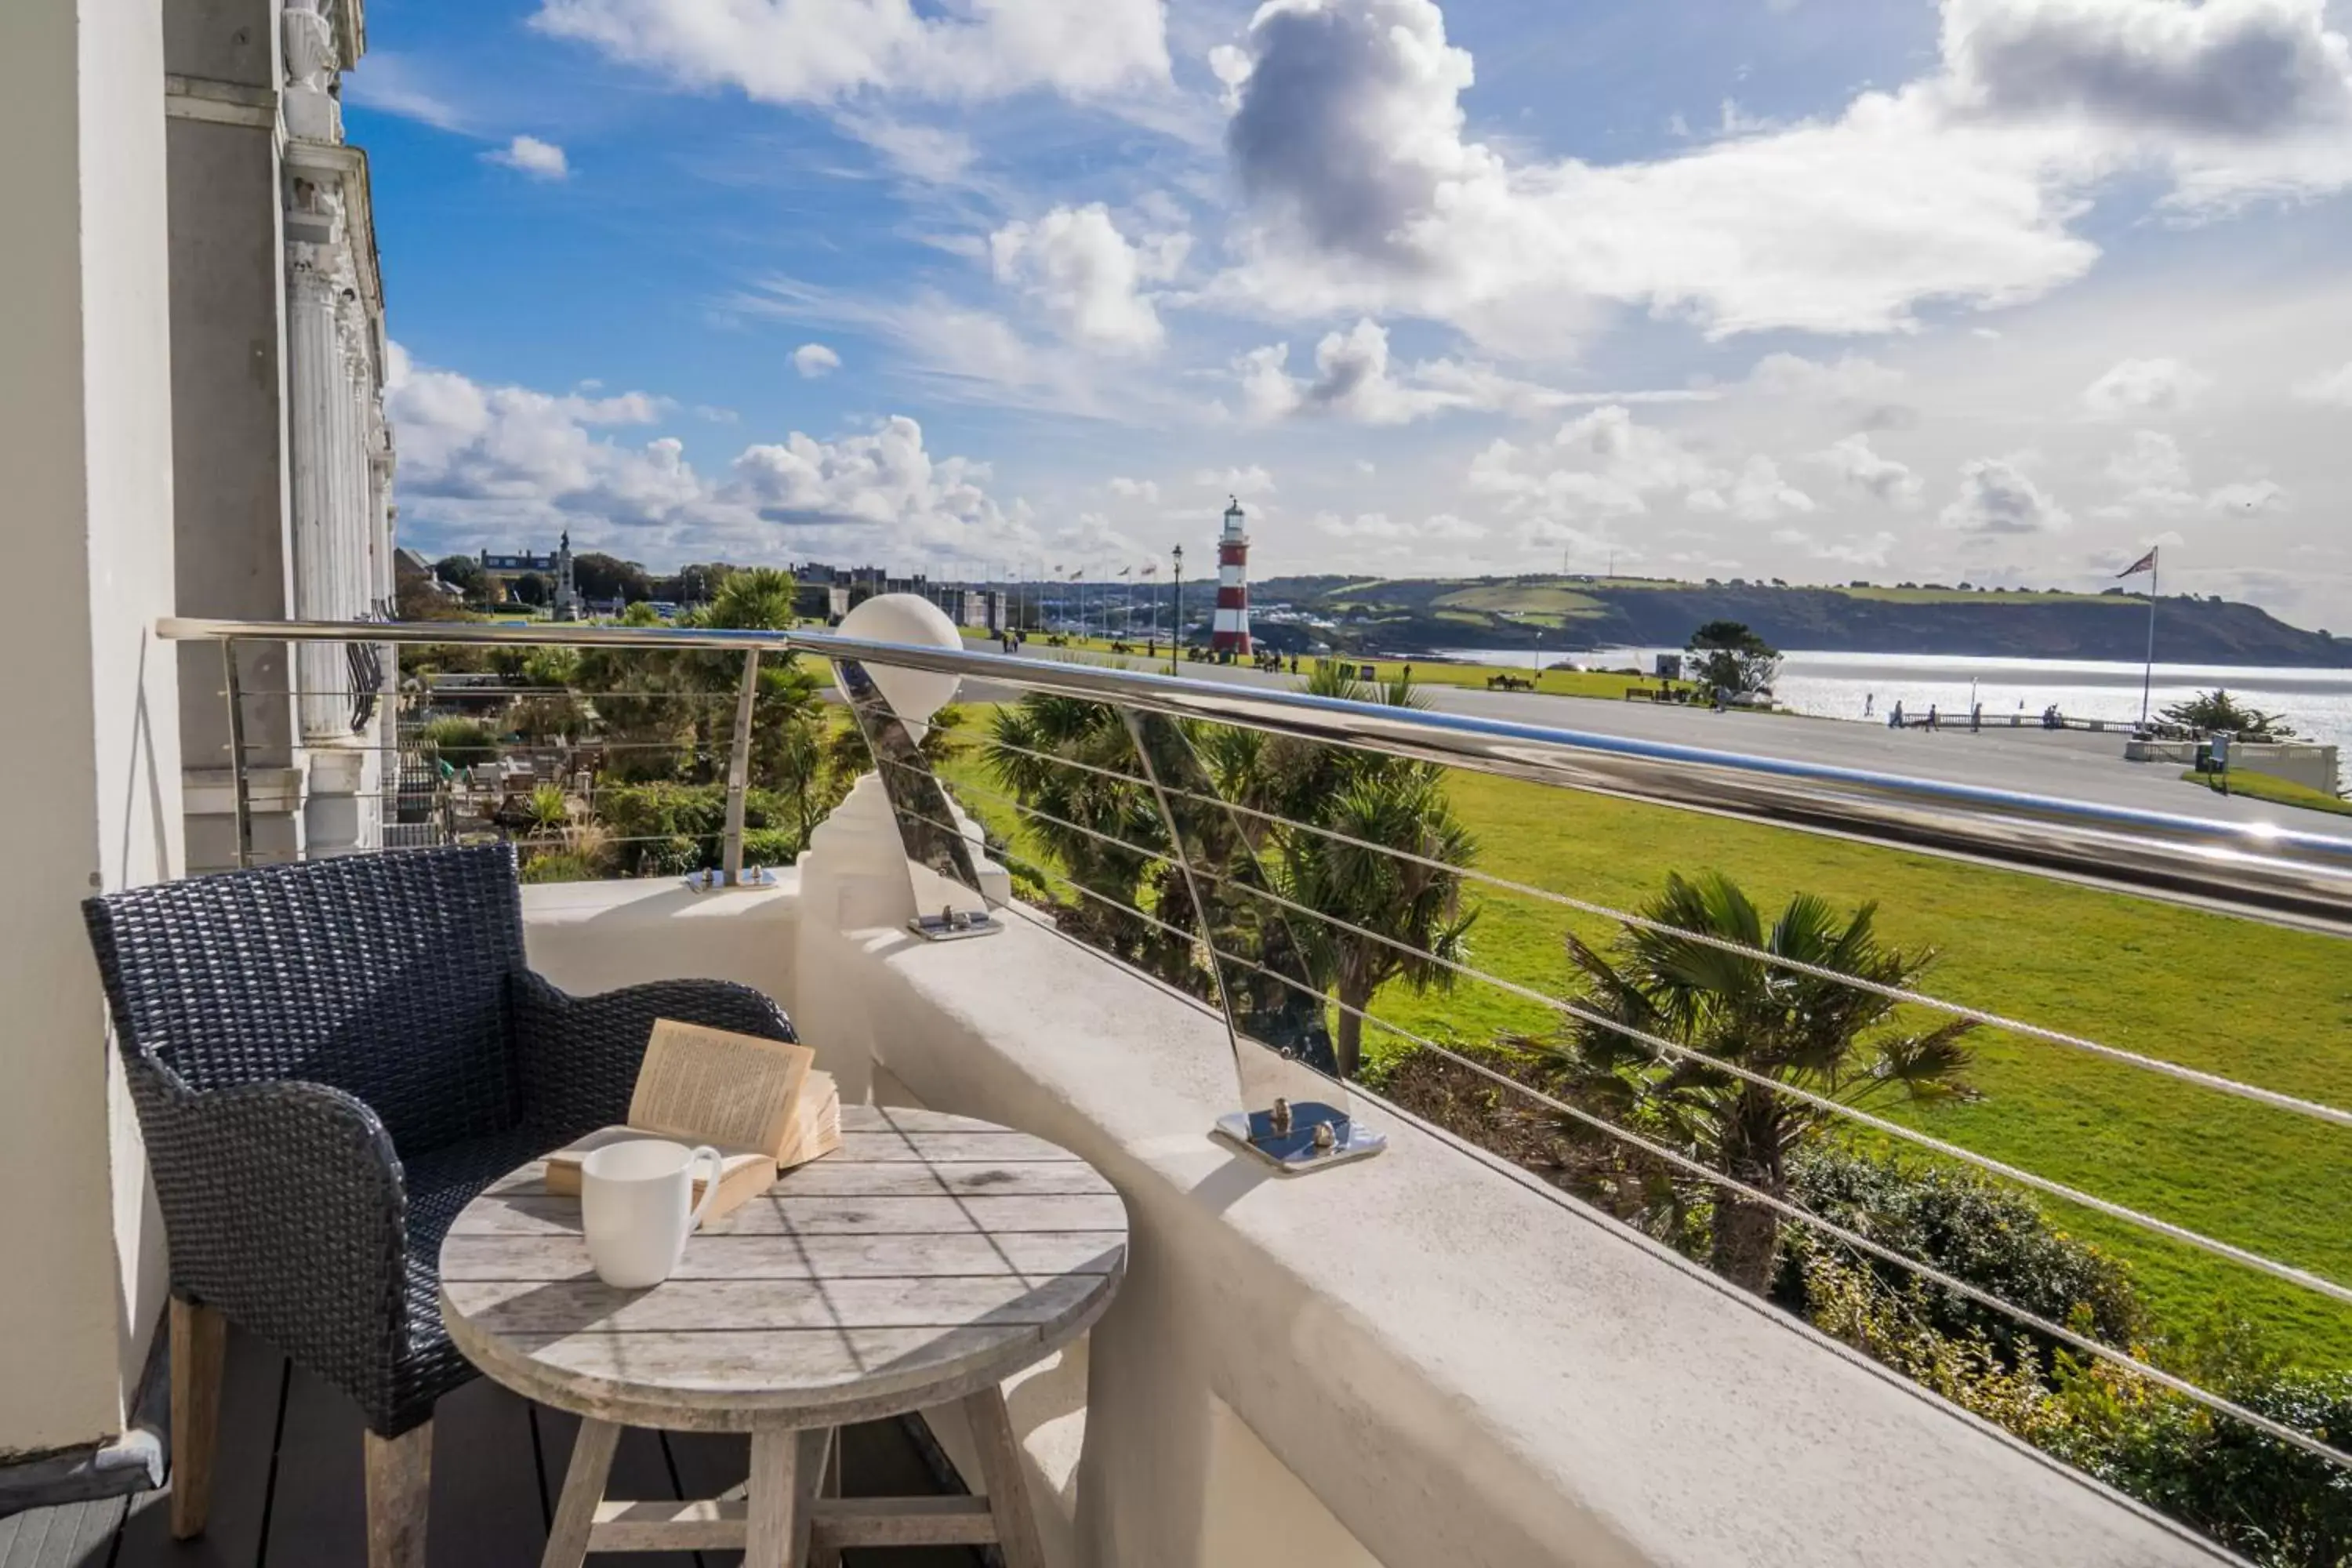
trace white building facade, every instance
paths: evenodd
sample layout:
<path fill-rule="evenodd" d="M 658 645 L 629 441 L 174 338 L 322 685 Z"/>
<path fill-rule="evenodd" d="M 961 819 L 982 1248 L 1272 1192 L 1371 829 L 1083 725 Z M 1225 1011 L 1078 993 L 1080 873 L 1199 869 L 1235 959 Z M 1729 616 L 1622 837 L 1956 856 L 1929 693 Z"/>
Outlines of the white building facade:
<path fill-rule="evenodd" d="M 393 596 L 394 452 L 383 406 L 388 350 L 365 153 L 344 142 L 338 83 L 366 47 L 360 0 L 184 0 L 165 9 L 167 144 L 171 176 L 172 342 L 179 608 L 182 615 L 346 620 L 388 613 Z M 246 768 L 241 810 L 221 655 L 183 649 L 180 711 L 192 871 L 372 847 L 381 843 L 383 766 L 393 740 L 387 706 L 375 698 L 391 672 L 390 650 L 250 644 L 236 655 Z"/>

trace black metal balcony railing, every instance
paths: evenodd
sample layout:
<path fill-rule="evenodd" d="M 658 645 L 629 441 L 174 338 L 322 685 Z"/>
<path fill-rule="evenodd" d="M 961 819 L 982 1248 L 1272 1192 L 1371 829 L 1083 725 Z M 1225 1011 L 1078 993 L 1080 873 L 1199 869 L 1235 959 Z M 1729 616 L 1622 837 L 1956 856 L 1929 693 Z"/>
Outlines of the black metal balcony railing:
<path fill-rule="evenodd" d="M 1345 1089 L 1305 1079 L 1293 1029 L 1335 1007 L 1441 1057 L 1487 1084 L 1931 1285 L 2352 1474 L 2342 1434 L 2308 1431 L 2099 1339 L 2077 1323 L 2054 1321 L 1873 1237 L 1391 1020 L 1338 1002 L 1300 964 L 1302 921 L 1339 930 L 1356 942 L 1402 946 L 1393 938 L 1285 895 L 1255 862 L 1255 827 L 1311 835 L 1580 914 L 1662 931 L 1657 922 L 1608 905 L 1265 812 L 1216 792 L 1184 726 L 1223 726 L 2023 870 L 2340 936 L 2352 935 L 2352 837 L 2129 808 L 1221 682 L 954 649 L 868 642 L 831 634 L 551 625 L 255 623 L 175 619 L 159 628 L 171 638 L 724 650 L 742 656 L 719 883 L 740 875 L 745 764 L 761 659 L 804 653 L 836 666 L 914 859 L 979 891 L 971 842 L 935 773 L 865 671 L 886 667 L 955 675 L 1009 694 L 1045 694 L 1117 710 L 1132 749 L 1114 764 L 995 742 L 1039 768 L 1073 768 L 1148 794 L 1157 819 L 1149 841 L 1058 816 L 1013 794 L 964 783 L 957 790 L 1020 818 L 1163 868 L 1162 896 L 1132 903 L 1109 899 L 1043 858 L 992 845 L 988 852 L 1141 932 L 1206 959 L 1213 989 L 1193 999 L 1218 1013 L 1233 1040 L 1247 1110 L 1263 1112 L 1277 1092 L 1347 1104 Z M 1405 955 L 1592 1028 L 1614 1032 L 1659 1061 L 1703 1068 L 1943 1162 L 1962 1165 L 2339 1304 L 2352 1304 L 2347 1284 L 1939 1137 L 1439 952 L 1412 948 Z M 1781 970 L 2329 1127 L 2352 1129 L 2352 1110 L 1990 1010 L 1779 956 L 1758 946 L 1674 928 L 1674 934 Z M 1232 924 L 1234 907 L 1262 910 L 1246 939 Z M 1207 889 L 1225 899 L 1226 915 L 1213 918 Z"/>

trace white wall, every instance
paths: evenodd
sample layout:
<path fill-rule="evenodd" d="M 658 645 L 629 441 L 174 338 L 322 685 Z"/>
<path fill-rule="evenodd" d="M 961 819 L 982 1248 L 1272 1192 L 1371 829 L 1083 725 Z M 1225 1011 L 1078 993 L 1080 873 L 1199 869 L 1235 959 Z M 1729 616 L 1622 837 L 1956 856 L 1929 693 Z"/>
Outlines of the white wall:
<path fill-rule="evenodd" d="M 772 984 L 829 1067 L 869 1055 L 873 1092 L 1014 1125 L 1078 1151 L 1111 1178 L 1129 1205 L 1129 1274 L 1080 1356 L 1020 1383 L 1011 1394 L 1055 1568 L 1214 1568 L 1682 1565 L 2145 1568 L 2226 1561 L 2168 1526 L 1537 1182 L 1401 1116 L 1374 1108 L 1392 1143 L 1380 1158 L 1287 1180 L 1206 1134 L 1237 1093 L 1222 1026 L 1189 1004 L 1023 921 L 984 941 L 923 944 L 895 927 L 834 930 L 868 866 L 814 864 L 864 844 L 829 834 L 782 890 L 695 906 L 623 888 L 525 890 L 531 962 L 570 986 L 698 973 Z M 789 965 L 766 944 L 796 940 Z"/>
<path fill-rule="evenodd" d="M 7 0 L 0 17 L 0 473 L 8 476 L 5 528 L 16 589 L 1 624 L 0 858 L 16 881 L 0 910 L 0 1011 L 6 1090 L 0 1104 L 0 1454 L 80 1444 L 117 1433 L 163 1291 L 162 1238 L 129 1111 L 113 1082 L 103 1003 L 77 905 L 89 893 L 170 876 L 181 862 L 175 662 L 151 637 L 154 618 L 172 610 L 173 550 L 161 0 Z"/>

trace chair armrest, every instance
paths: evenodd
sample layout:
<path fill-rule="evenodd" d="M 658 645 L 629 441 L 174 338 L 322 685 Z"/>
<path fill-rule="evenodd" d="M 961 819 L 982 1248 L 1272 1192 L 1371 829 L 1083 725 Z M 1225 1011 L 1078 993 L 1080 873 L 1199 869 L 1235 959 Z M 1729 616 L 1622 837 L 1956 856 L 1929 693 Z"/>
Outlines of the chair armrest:
<path fill-rule="evenodd" d="M 128 1071 L 168 1237 L 174 1290 L 222 1309 L 239 1326 L 268 1338 L 310 1370 L 362 1396 L 383 1381 L 405 1343 L 404 1279 L 407 1215 L 402 1167 L 388 1134 L 372 1109 L 341 1089 L 299 1080 L 254 1083 L 197 1093 L 153 1063 L 131 1060 Z"/>
<path fill-rule="evenodd" d="M 521 1108 L 525 1119 L 559 1142 L 625 1121 L 653 1025 L 660 1017 L 786 1041 L 797 1039 L 790 1021 L 774 1002 L 753 987 L 714 980 L 662 981 L 579 997 L 564 993 L 533 972 L 512 975 L 509 993 Z"/>

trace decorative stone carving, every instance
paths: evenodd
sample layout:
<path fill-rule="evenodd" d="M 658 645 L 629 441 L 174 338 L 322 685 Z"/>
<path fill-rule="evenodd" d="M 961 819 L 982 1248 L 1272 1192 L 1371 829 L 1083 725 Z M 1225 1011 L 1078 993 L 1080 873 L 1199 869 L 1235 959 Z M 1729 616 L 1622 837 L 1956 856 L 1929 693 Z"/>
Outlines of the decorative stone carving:
<path fill-rule="evenodd" d="M 316 8 L 315 0 L 289 0 L 280 18 L 288 79 L 281 103 L 288 135 L 299 140 L 340 142 L 344 138 L 339 103 L 333 90 L 333 79 L 341 64 L 331 23 Z"/>

